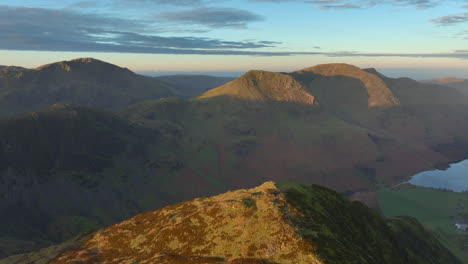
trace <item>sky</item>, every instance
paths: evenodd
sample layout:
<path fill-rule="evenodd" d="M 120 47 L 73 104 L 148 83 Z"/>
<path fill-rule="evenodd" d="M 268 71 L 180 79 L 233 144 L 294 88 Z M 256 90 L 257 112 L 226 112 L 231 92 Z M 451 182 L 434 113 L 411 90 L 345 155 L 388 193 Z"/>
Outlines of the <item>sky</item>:
<path fill-rule="evenodd" d="M 48 63 L 82 57 L 91 57 L 126 67 L 138 72 L 154 75 L 173 73 L 207 73 L 223 76 L 236 75 L 251 69 L 278 71 L 291 71 L 323 63 L 343 62 L 363 67 L 374 67 L 391 76 L 407 76 L 419 79 L 444 76 L 468 77 L 468 0 L 231 0 L 105 0 L 93 1 L 71 0 L 0 0 L 0 65 L 14 65 L 32 68 Z"/>

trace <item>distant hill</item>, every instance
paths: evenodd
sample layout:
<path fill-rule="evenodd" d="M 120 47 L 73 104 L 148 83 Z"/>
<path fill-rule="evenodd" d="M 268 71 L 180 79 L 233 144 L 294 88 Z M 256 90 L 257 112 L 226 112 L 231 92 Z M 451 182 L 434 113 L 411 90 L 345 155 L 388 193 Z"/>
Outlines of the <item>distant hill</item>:
<path fill-rule="evenodd" d="M 408 264 L 454 264 L 461 263 L 433 235 L 414 219 L 409 217 L 399 217 L 384 219 L 361 203 L 350 202 L 334 191 L 315 185 L 310 186 L 291 183 L 279 183 L 268 182 L 253 189 L 233 191 L 213 197 L 199 198 L 191 201 L 169 206 L 159 210 L 138 215 L 128 220 L 85 236 L 73 242 L 27 255 L 13 257 L 0 262 L 11 264 L 31 261 L 55 264 L 80 263 L 130 263 L 193 264 L 197 263 L 254 264 L 327 264 L 350 263 L 368 264 L 383 263 Z"/>
<path fill-rule="evenodd" d="M 168 98 L 141 102 L 127 107 L 117 114 L 76 105 L 59 105 L 5 119 L 0 119 L 0 198 L 0 257 L 22 252 L 63 241 L 85 231 L 119 222 L 138 213 L 158 209 L 166 205 L 231 190 L 256 186 L 266 181 L 292 181 L 326 186 L 377 209 L 376 190 L 400 183 L 415 173 L 445 166 L 450 162 L 468 158 L 468 129 L 466 97 L 455 89 L 444 86 L 423 84 L 410 79 L 394 79 L 385 77 L 374 70 L 362 70 L 351 65 L 329 64 L 290 73 L 251 71 L 239 78 L 192 99 Z"/>
<path fill-rule="evenodd" d="M 33 69 L 27 69 L 19 67 L 0 67 L 0 115 L 4 115 L 32 111 L 45 106 L 57 103 L 69 103 L 78 104 L 116 111 L 132 104 L 146 100 L 175 96 L 175 91 L 168 85 L 156 79 L 136 74 L 127 69 L 123 68 L 91 58 L 85 58 L 68 61 L 64 61 L 46 65 Z"/>
<path fill-rule="evenodd" d="M 447 77 L 445 78 L 440 78 L 424 81 L 422 82 L 427 83 L 429 83 L 442 85 L 454 88 L 468 96 L 468 79 L 463 79 L 451 77 Z"/>
<path fill-rule="evenodd" d="M 459 83 L 468 81 L 468 79 L 464 79 L 452 77 L 446 77 L 442 78 L 438 78 L 427 81 L 425 82 L 432 82 L 442 84 L 444 84 Z"/>
<path fill-rule="evenodd" d="M 164 76 L 154 77 L 157 79 L 168 84 L 176 90 L 178 94 L 187 97 L 194 97 L 199 95 L 206 91 L 217 87 L 234 80 L 236 78 L 228 77 L 219 77 L 203 75 L 167 75 L 169 76 Z"/>

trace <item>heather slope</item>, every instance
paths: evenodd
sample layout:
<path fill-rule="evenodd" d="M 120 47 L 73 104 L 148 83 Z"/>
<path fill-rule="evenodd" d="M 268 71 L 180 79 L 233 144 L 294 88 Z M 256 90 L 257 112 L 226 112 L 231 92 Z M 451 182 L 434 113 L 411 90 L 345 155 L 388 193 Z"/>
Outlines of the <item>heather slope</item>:
<path fill-rule="evenodd" d="M 413 218 L 382 219 L 378 214 L 359 203 L 349 201 L 334 191 L 315 185 L 304 185 L 289 183 L 276 184 L 268 182 L 256 188 L 228 192 L 217 196 L 202 198 L 166 207 L 160 210 L 141 214 L 121 223 L 100 230 L 77 242 L 74 248 L 63 247 L 58 256 L 53 259 L 50 263 L 232 263 L 254 264 L 259 263 L 303 264 L 320 263 L 329 264 L 418 263 L 461 263 Z"/>
<path fill-rule="evenodd" d="M 4 115 L 32 111 L 45 106 L 57 103 L 71 103 L 111 110 L 119 110 L 128 105 L 145 100 L 174 96 L 174 92 L 170 86 L 156 79 L 135 74 L 127 69 L 97 60 L 89 58 L 85 58 L 48 64 L 34 69 L 26 69 L 18 67 L 3 67 L 0 71 L 0 115 Z"/>

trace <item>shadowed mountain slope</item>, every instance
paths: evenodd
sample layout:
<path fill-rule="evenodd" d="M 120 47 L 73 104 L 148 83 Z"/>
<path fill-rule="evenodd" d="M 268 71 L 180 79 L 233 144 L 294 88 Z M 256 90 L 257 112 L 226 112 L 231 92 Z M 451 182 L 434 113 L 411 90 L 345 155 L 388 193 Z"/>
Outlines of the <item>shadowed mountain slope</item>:
<path fill-rule="evenodd" d="M 366 105 L 369 107 L 399 105 L 399 99 L 395 96 L 382 79 L 375 75 L 362 70 L 355 66 L 346 64 L 324 64 L 298 71 L 293 74 L 306 84 L 312 94 L 316 93 L 320 101 L 323 100 L 331 104 L 349 104 Z"/>
<path fill-rule="evenodd" d="M 142 211 L 143 204 L 133 205 L 132 194 L 122 195 L 122 193 L 132 190 L 135 185 L 144 185 L 141 181 L 144 168 L 143 164 L 147 156 L 146 144 L 158 141 L 158 132 L 138 126 L 109 113 L 74 105 L 54 105 L 49 108 L 0 121 L 0 209 L 2 217 L 0 228 L 0 254 L 4 256 L 23 250 L 28 250 L 68 239 L 78 233 L 121 220 Z M 153 194 L 150 199 L 154 205 L 165 205 L 160 196 Z M 137 187 L 142 192 L 146 187 Z M 104 213 L 99 213 L 103 208 L 107 208 Z M 141 172 L 136 173 L 136 167 Z"/>
<path fill-rule="evenodd" d="M 10 263 L 24 263 L 28 258 L 43 259 L 52 258 L 51 264 L 84 263 L 166 263 L 170 264 L 223 263 L 265 264 L 269 263 L 288 264 L 373 264 L 377 263 L 388 264 L 431 264 L 461 263 L 446 249 L 437 240 L 433 235 L 412 218 L 383 219 L 376 213 L 359 203 L 349 201 L 334 191 L 315 185 L 310 186 L 288 183 L 276 184 L 269 182 L 253 189 L 233 191 L 213 197 L 202 198 L 166 207 L 160 210 L 141 214 L 121 223 L 100 230 L 76 241 L 73 248 L 63 246 L 50 249 L 48 257 L 44 257 L 41 252 L 24 256 L 17 256 L 4 260 Z"/>
<path fill-rule="evenodd" d="M 390 78 L 385 76 L 373 69 L 364 69 L 364 70 L 380 78 L 400 101 L 402 105 L 451 105 L 466 104 L 466 95 L 456 89 L 446 87 L 437 83 L 427 82 L 420 82 L 407 78 Z"/>
<path fill-rule="evenodd" d="M 234 80 L 236 78 L 228 77 L 219 77 L 203 75 L 169 75 L 167 76 L 160 76 L 155 78 L 168 84 L 176 90 L 178 94 L 187 97 L 194 97 L 199 95 L 208 90 L 218 87 L 227 83 Z"/>
<path fill-rule="evenodd" d="M 127 69 L 97 60 L 89 58 L 84 58 L 68 61 L 63 61 L 42 66 L 35 69 L 26 69 L 18 67 L 4 67 L 0 69 L 0 115 L 32 111 L 45 106 L 57 103 L 72 103 L 112 110 L 119 110 L 131 104 L 150 99 L 174 96 L 174 92 L 170 86 L 156 79 L 136 74 Z"/>

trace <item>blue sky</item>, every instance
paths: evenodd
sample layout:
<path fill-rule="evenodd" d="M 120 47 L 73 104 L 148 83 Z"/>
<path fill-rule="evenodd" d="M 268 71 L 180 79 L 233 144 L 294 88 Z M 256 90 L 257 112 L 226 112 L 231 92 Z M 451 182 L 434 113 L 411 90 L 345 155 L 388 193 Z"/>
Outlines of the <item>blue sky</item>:
<path fill-rule="evenodd" d="M 93 57 L 124 66 L 136 71 L 161 73 L 172 72 L 221 72 L 226 74 L 254 69 L 289 71 L 322 63 L 345 62 L 364 67 L 375 67 L 394 75 L 407 75 L 417 78 L 450 75 L 468 78 L 468 0 L 222 0 L 109 0 L 91 1 L 69 0 L 14 0 L 0 0 L 0 65 L 14 65 L 33 67 L 54 61 L 83 57 Z"/>

